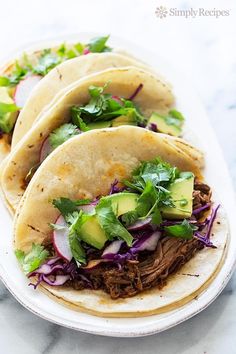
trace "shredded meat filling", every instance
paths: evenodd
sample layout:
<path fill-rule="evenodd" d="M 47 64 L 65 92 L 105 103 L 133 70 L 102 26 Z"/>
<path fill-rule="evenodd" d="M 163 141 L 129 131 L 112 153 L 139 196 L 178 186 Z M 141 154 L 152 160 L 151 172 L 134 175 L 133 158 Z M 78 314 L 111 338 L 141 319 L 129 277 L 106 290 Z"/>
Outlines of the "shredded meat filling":
<path fill-rule="evenodd" d="M 193 257 L 196 252 L 204 247 L 202 243 L 196 239 L 186 240 L 179 238 L 164 236 L 160 240 L 156 249 L 154 252 L 146 252 L 145 255 L 139 255 L 137 260 L 127 260 L 120 270 L 117 265 L 106 263 L 101 263 L 95 268 L 86 273 L 89 280 L 93 289 L 101 289 L 108 293 L 113 299 L 120 298 L 131 297 L 144 290 L 157 286 L 161 289 L 166 283 L 167 277 L 171 274 L 177 271 L 187 262 Z M 206 185 L 196 180 L 194 185 L 193 200 L 193 209 L 196 209 L 209 203 L 211 198 L 211 189 Z M 76 289 L 80 290 L 87 286 L 82 279 L 77 280 L 75 279 L 67 282 L 66 285 L 71 286 Z M 203 213 L 199 213 L 196 217 L 198 218 L 202 217 Z"/>

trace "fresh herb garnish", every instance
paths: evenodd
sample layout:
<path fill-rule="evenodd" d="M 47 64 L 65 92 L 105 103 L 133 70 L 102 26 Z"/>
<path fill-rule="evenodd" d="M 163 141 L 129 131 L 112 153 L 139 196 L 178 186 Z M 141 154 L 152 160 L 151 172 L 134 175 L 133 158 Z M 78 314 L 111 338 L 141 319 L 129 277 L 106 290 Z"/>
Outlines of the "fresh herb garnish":
<path fill-rule="evenodd" d="M 17 61 L 15 62 L 14 69 L 11 75 L 3 76 L 0 77 L 0 86 L 7 86 L 5 87 L 15 86 L 28 74 L 35 74 L 39 75 L 44 76 L 51 70 L 58 65 L 67 60 L 74 58 L 83 54 L 86 46 L 90 52 L 98 52 L 96 53 L 111 51 L 112 49 L 106 45 L 106 44 L 110 36 L 103 36 L 101 37 L 94 38 L 86 45 L 81 43 L 77 43 L 73 45 L 66 45 L 65 43 L 61 44 L 57 50 L 53 50 L 49 48 L 42 51 L 37 59 L 36 65 L 32 64 L 26 54 L 22 55 L 21 64 Z"/>
<path fill-rule="evenodd" d="M 49 253 L 42 245 L 36 244 L 35 245 L 33 242 L 31 251 L 27 254 L 25 254 L 25 252 L 21 250 L 17 250 L 16 249 L 15 254 L 19 262 L 20 263 L 25 274 L 27 274 L 33 271 L 39 267 L 46 259 L 48 257 Z"/>
<path fill-rule="evenodd" d="M 132 245 L 133 238 L 132 236 L 121 223 L 118 219 L 113 210 L 111 201 L 105 198 L 101 198 L 101 199 L 96 207 L 96 213 L 100 225 L 105 232 L 109 240 L 114 240 L 112 239 L 117 238 L 123 240 L 127 243 L 128 247 Z"/>
<path fill-rule="evenodd" d="M 6 114 L 9 113 L 13 113 L 19 111 L 20 108 L 18 107 L 13 103 L 6 103 L 0 102 L 0 129 L 5 133 L 9 133 L 12 129 L 15 123 L 15 118 L 13 119 L 6 118 Z"/>
<path fill-rule="evenodd" d="M 54 199 L 52 202 L 54 206 L 55 207 L 57 208 L 66 220 L 67 220 L 68 215 L 75 213 L 73 212 L 78 212 L 78 206 L 89 204 L 91 203 L 91 201 L 90 199 L 86 199 L 73 201 L 68 198 L 60 197 L 62 198 Z M 71 221 L 70 219 L 70 223 L 72 223 Z"/>
<path fill-rule="evenodd" d="M 56 148 L 72 137 L 73 137 L 79 134 L 80 133 L 78 129 L 75 125 L 68 123 L 69 124 L 64 124 L 58 128 L 53 131 L 49 136 L 49 140 L 50 144 L 54 149 Z"/>
<path fill-rule="evenodd" d="M 164 229 L 167 234 L 168 235 L 181 238 L 187 239 L 191 239 L 193 236 L 193 232 L 197 230 L 199 228 L 191 224 L 185 219 L 184 218 L 183 223 L 170 226 L 165 226 Z"/>
<path fill-rule="evenodd" d="M 123 116 L 128 117 L 131 122 L 136 125 L 139 123 L 143 123 L 145 119 L 141 114 L 133 102 L 129 100 L 122 98 L 118 101 L 110 94 L 104 92 L 109 84 L 108 82 L 104 87 L 100 87 L 92 86 L 89 87 L 90 100 L 87 105 L 78 107 L 74 106 L 71 110 L 73 123 L 77 125 L 83 132 L 89 130 L 87 124 L 102 121 L 110 121 L 118 117 Z"/>
<path fill-rule="evenodd" d="M 88 47 L 89 51 L 94 53 L 107 52 L 111 51 L 111 48 L 106 45 L 107 42 L 109 38 L 109 34 L 108 36 L 98 37 L 91 39 L 89 43 L 88 42 Z"/>

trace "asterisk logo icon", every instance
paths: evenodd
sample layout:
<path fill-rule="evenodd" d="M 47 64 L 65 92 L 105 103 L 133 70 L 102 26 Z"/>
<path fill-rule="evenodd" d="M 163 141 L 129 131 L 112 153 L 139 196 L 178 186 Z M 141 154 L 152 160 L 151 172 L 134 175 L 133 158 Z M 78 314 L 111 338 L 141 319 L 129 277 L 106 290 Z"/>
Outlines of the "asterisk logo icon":
<path fill-rule="evenodd" d="M 163 6 L 158 6 L 160 7 L 157 7 L 155 12 L 156 16 L 160 18 L 161 19 L 165 18 L 166 17 L 168 13 L 167 8 Z"/>

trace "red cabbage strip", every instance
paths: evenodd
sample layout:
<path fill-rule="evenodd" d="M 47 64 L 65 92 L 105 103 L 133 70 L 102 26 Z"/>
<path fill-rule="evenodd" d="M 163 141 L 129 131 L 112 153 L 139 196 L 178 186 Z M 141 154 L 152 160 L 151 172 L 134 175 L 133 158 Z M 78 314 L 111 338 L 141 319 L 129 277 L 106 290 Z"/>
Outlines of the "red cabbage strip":
<path fill-rule="evenodd" d="M 210 235 L 213 224 L 214 221 L 217 215 L 218 210 L 220 206 L 220 204 L 214 209 L 212 209 L 211 217 L 210 218 L 207 231 L 206 236 L 209 240 L 210 239 Z"/>
<path fill-rule="evenodd" d="M 209 208 L 211 205 L 212 204 L 208 203 L 203 206 L 192 211 L 194 212 L 191 214 L 195 215 L 198 214 L 202 211 Z"/>
<path fill-rule="evenodd" d="M 143 86 L 142 82 L 136 89 L 132 95 L 127 99 L 132 100 L 133 100 L 137 95 L 143 87 Z"/>

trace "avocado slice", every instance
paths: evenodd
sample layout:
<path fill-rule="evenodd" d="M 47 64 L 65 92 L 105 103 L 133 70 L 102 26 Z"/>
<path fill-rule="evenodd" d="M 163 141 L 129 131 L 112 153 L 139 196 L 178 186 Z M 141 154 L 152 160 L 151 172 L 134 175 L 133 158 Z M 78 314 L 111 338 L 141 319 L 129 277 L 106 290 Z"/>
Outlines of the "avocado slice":
<path fill-rule="evenodd" d="M 124 214 L 135 209 L 137 206 L 138 195 L 134 193 L 127 193 L 121 192 L 109 196 L 103 197 L 110 200 L 111 200 L 114 213 L 119 217 L 119 216 Z"/>
<path fill-rule="evenodd" d="M 148 126 L 152 123 L 156 124 L 157 126 L 158 132 L 159 132 L 175 136 L 179 136 L 181 133 L 181 125 L 179 126 L 175 125 L 172 120 L 167 117 L 161 115 L 157 113 L 153 113 L 148 121 Z"/>
<path fill-rule="evenodd" d="M 116 127 L 124 125 L 137 125 L 136 122 L 136 121 L 134 117 L 133 112 L 129 113 L 131 114 L 126 115 L 122 115 L 112 120 L 112 127 Z"/>
<path fill-rule="evenodd" d="M 193 175 L 187 178 L 181 178 L 177 179 L 170 185 L 169 190 L 174 203 L 176 207 L 165 207 L 161 208 L 162 213 L 163 217 L 170 219 L 180 219 L 187 218 L 191 217 L 192 213 L 192 203 L 194 183 L 194 177 Z"/>
<path fill-rule="evenodd" d="M 94 215 L 88 215 L 87 219 L 80 229 L 80 236 L 83 241 L 93 246 L 98 249 L 103 248 L 104 244 L 108 239 L 104 231 L 101 227 L 97 218 L 96 214 Z M 111 200 L 113 209 L 116 215 L 118 216 L 122 215 L 127 212 L 136 208 L 137 204 L 138 195 L 134 193 L 121 193 L 123 192 L 104 197 Z"/>
<path fill-rule="evenodd" d="M 7 87 L 0 87 L 0 129 L 5 133 L 9 133 L 12 129 L 15 123 L 18 113 L 18 108 L 15 104 L 13 100 L 10 96 Z"/>
<path fill-rule="evenodd" d="M 87 124 L 88 128 L 92 130 L 94 129 L 98 129 L 107 128 L 111 126 L 111 121 L 98 121 L 100 122 L 96 122 Z"/>
<path fill-rule="evenodd" d="M 107 240 L 106 234 L 105 233 L 101 227 L 96 216 L 97 215 L 90 215 L 86 221 L 82 226 L 80 230 L 80 236 L 83 241 L 93 246 L 98 249 L 102 249 L 104 245 Z"/>

